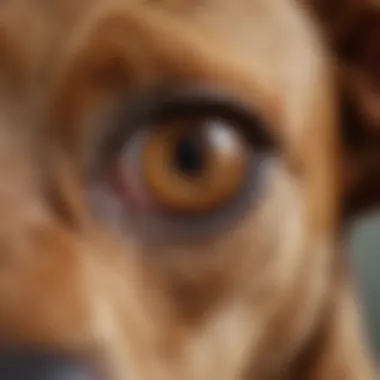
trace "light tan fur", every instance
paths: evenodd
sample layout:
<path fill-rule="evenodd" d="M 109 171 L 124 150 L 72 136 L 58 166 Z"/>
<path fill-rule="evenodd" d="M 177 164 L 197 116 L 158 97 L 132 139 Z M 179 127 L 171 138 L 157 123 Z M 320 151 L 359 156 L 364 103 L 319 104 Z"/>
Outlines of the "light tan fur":
<path fill-rule="evenodd" d="M 306 2 L 287 0 L 151 0 L 11 0 L 0 2 L 0 226 L 0 340 L 19 346 L 34 345 L 48 349 L 57 349 L 91 358 L 107 373 L 106 379 L 148 380 L 153 379 L 182 380 L 371 380 L 375 378 L 361 325 L 340 231 L 344 213 L 340 201 L 344 195 L 340 172 L 344 168 L 334 50 Z M 261 114 L 282 148 L 266 170 L 265 191 L 229 232 L 191 244 L 151 246 L 127 230 L 120 234 L 92 212 L 83 172 L 84 160 L 95 135 L 108 127 L 91 121 L 126 91 L 132 93 L 139 88 L 160 82 L 207 85 L 223 88 L 243 99 Z"/>

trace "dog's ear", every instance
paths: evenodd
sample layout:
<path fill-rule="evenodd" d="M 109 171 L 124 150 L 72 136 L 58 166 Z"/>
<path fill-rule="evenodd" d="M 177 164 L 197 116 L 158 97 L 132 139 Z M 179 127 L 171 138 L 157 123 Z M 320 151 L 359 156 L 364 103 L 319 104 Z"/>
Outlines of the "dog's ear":
<path fill-rule="evenodd" d="M 342 115 L 341 132 L 344 154 L 344 201 L 343 208 L 346 216 L 350 217 L 371 210 L 380 205 L 380 0 L 304 0 L 309 4 L 331 47 L 332 51 L 336 53 Z"/>
<path fill-rule="evenodd" d="M 355 22 L 340 42 L 338 52 L 341 63 L 340 72 L 341 99 L 342 105 L 342 133 L 345 152 L 347 176 L 345 204 L 345 210 L 348 215 L 362 212 L 374 208 L 380 204 L 380 1 L 377 7 L 369 8 L 358 14 Z"/>

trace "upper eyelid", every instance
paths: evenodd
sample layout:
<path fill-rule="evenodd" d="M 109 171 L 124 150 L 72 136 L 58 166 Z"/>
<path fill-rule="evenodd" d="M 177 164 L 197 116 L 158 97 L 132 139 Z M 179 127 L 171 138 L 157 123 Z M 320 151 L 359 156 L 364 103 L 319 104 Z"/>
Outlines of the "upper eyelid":
<path fill-rule="evenodd" d="M 102 150 L 106 155 L 115 151 L 119 151 L 130 134 L 134 132 L 130 128 L 154 124 L 158 122 L 198 117 L 211 117 L 229 120 L 239 126 L 258 147 L 264 149 L 271 149 L 277 146 L 275 138 L 265 126 L 265 122 L 248 106 L 234 95 L 222 90 L 208 87 L 194 86 L 180 86 L 176 87 L 166 86 L 160 86 L 154 88 L 146 89 L 132 96 L 127 96 L 116 112 L 114 126 L 111 130 L 110 135 L 104 139 Z"/>

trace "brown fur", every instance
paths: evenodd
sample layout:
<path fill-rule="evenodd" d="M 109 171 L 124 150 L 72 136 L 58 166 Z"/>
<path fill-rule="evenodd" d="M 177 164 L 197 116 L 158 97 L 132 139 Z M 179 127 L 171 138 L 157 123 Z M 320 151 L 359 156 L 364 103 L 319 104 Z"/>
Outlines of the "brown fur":
<path fill-rule="evenodd" d="M 49 349 L 59 349 L 90 357 L 107 372 L 107 378 L 141 380 L 155 379 L 350 380 L 374 380 L 349 275 L 338 232 L 345 212 L 340 200 L 362 191 L 362 182 L 354 180 L 344 188 L 338 173 L 353 160 L 358 163 L 357 154 L 346 155 L 339 120 L 339 108 L 335 64 L 345 67 L 345 58 L 331 42 L 336 36 L 325 24 L 323 11 L 317 19 L 306 1 L 276 0 L 173 0 L 151 1 L 103 0 L 10 0 L 0 3 L 0 172 L 3 180 L 0 189 L 0 238 L 1 256 L 0 279 L 0 339 L 13 345 L 37 345 Z M 109 126 L 90 122 L 123 93 L 163 81 L 176 84 L 196 83 L 218 86 L 238 95 L 264 117 L 273 136 L 279 141 L 281 153 L 267 173 L 267 187 L 259 202 L 226 234 L 191 244 L 151 247 L 127 231 L 121 236 L 92 213 L 84 177 L 86 156 L 96 135 Z"/>

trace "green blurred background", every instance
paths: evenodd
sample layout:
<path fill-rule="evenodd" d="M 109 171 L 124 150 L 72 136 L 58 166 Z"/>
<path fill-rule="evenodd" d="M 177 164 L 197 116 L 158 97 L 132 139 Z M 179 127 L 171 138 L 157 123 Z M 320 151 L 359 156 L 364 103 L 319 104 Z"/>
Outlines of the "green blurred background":
<path fill-rule="evenodd" d="M 373 345 L 378 362 L 380 362 L 380 214 L 372 216 L 360 221 L 352 228 L 349 239 L 349 245 L 352 258 L 353 269 L 356 276 L 359 294 L 362 300 L 364 308 L 365 316 L 368 326 L 368 332 Z"/>

